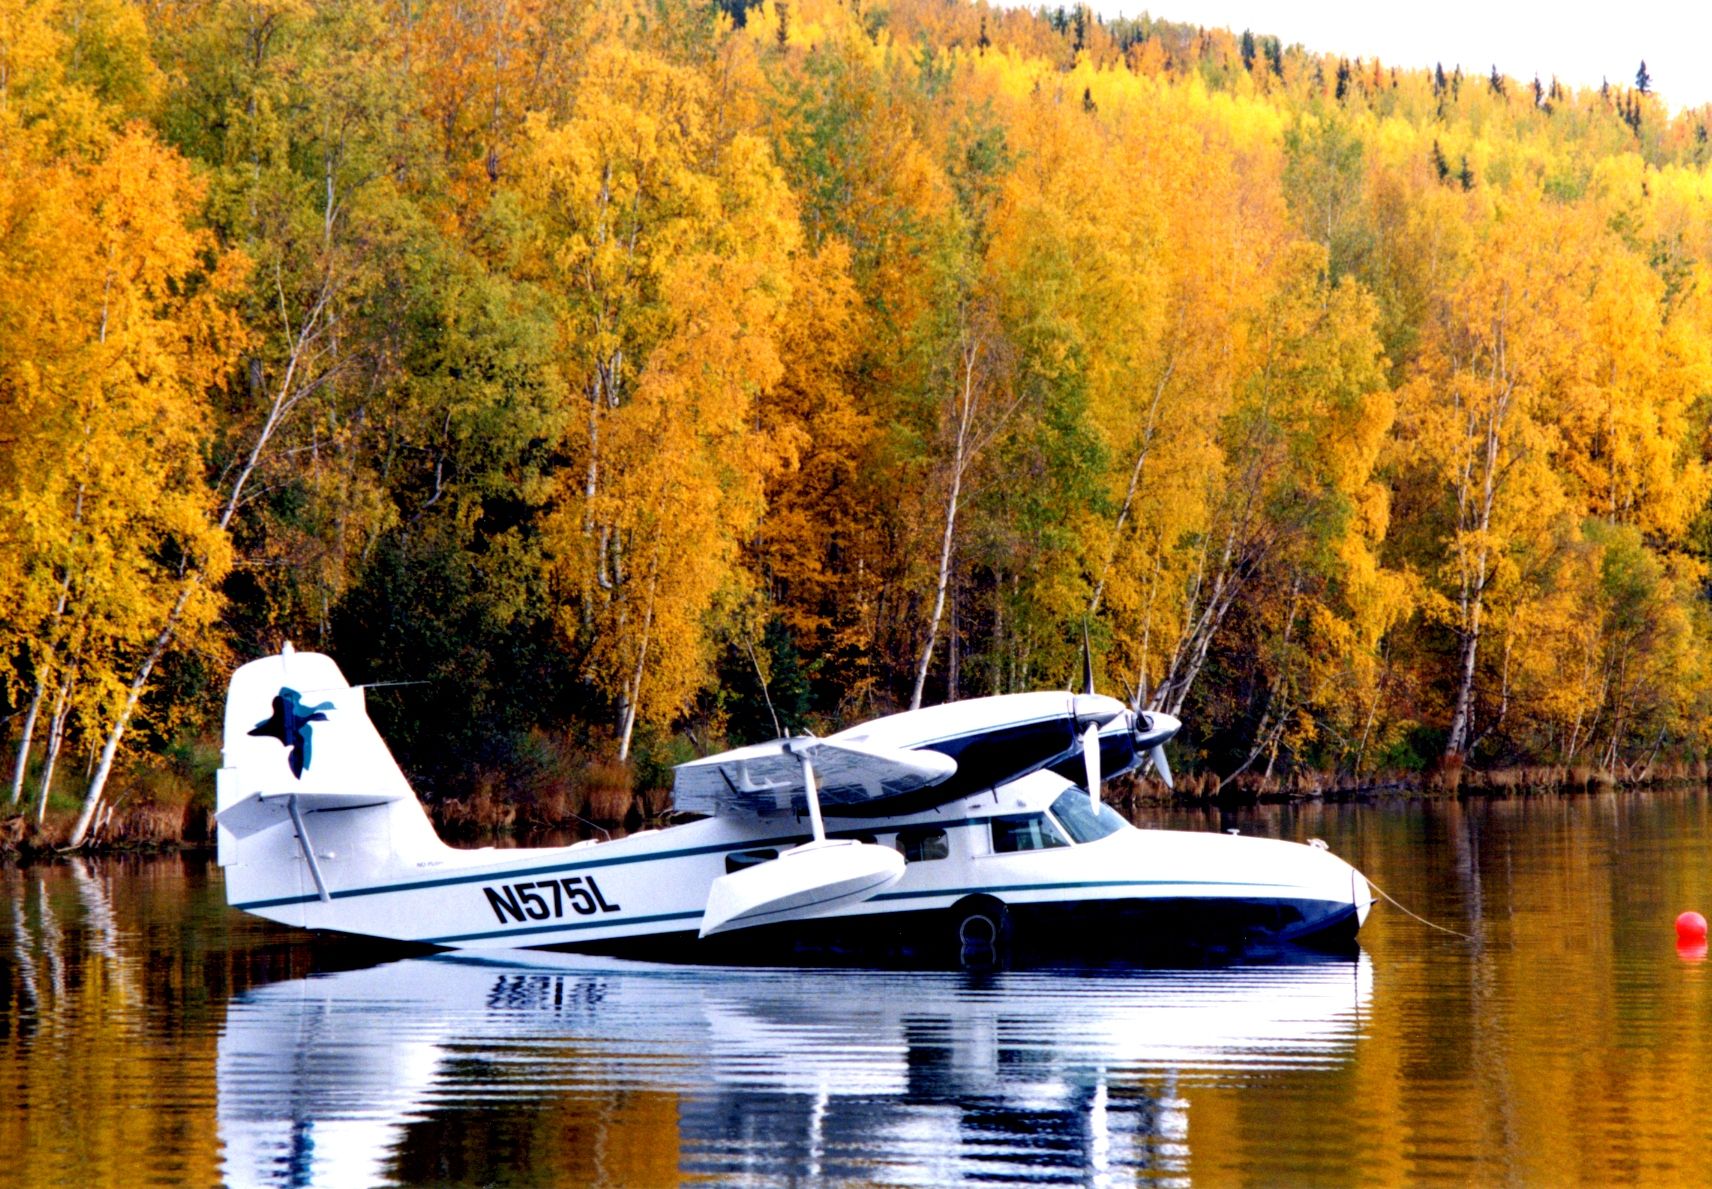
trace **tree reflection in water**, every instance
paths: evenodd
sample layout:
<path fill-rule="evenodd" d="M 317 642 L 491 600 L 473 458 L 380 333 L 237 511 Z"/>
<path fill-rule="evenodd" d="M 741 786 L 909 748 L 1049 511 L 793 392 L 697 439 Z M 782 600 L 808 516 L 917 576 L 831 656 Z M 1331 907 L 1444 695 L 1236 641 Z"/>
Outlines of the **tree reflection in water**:
<path fill-rule="evenodd" d="M 0 868 L 0 1184 L 341 1182 L 332 1154 L 345 1144 L 362 1176 L 411 1183 L 677 1182 L 687 1176 L 873 1180 L 1186 1179 L 1209 1183 L 1697 1183 L 1704 1180 L 1704 1110 L 1712 1067 L 1712 965 L 1678 958 L 1671 923 L 1682 909 L 1712 906 L 1712 793 L 1699 787 L 1671 792 L 1174 811 L 1165 825 L 1325 839 L 1416 912 L 1479 938 L 1470 945 L 1382 908 L 1361 933 L 1366 960 L 1320 967 L 1171 972 L 1008 973 L 992 976 L 664 969 L 535 957 L 499 967 L 414 959 L 371 943 L 279 929 L 225 907 L 217 873 L 203 860 L 168 855 Z"/>

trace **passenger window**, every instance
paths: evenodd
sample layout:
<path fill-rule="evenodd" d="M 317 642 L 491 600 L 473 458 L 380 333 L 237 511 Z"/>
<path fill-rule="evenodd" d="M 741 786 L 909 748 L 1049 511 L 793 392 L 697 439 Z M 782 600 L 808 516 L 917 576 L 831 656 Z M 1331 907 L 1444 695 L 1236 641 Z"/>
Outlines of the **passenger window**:
<path fill-rule="evenodd" d="M 948 840 L 945 830 L 936 827 L 899 830 L 897 838 L 897 848 L 909 863 L 946 859 L 949 854 Z"/>
<path fill-rule="evenodd" d="M 1044 814 L 999 816 L 991 819 L 992 848 L 995 853 L 1010 853 L 1062 847 L 1070 844 Z"/>
<path fill-rule="evenodd" d="M 771 847 L 730 853 L 726 856 L 725 865 L 727 873 L 733 873 L 778 858 L 779 852 Z"/>

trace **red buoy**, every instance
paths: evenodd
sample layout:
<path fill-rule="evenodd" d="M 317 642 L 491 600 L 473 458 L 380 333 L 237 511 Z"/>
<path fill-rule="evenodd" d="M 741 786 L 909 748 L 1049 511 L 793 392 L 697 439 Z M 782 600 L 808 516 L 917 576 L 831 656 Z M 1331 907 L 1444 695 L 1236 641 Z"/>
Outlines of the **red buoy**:
<path fill-rule="evenodd" d="M 1706 918 L 1700 913 L 1690 910 L 1682 913 L 1676 918 L 1675 927 L 1679 945 L 1706 944 L 1708 936 L 1708 926 Z"/>

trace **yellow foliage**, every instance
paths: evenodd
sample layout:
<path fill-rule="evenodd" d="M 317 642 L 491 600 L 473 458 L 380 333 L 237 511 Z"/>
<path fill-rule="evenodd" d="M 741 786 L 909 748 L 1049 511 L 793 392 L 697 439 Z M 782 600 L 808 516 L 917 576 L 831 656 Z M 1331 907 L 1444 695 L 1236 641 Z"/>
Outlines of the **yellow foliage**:
<path fill-rule="evenodd" d="M 537 225 L 529 270 L 558 300 L 564 377 L 583 406 L 574 462 L 567 468 L 552 525 L 569 633 L 590 638 L 589 676 L 617 702 L 624 750 L 635 720 L 672 717 L 706 680 L 713 638 L 709 618 L 722 593 L 741 587 L 736 551 L 760 517 L 763 480 L 774 467 L 773 446 L 755 427 L 755 400 L 780 381 L 779 328 L 789 299 L 797 234 L 790 198 L 765 146 L 748 134 L 723 132 L 713 121 L 708 84 L 699 73 L 614 43 L 593 50 L 565 121 L 531 120 L 519 188 Z"/>
<path fill-rule="evenodd" d="M 12 230 L 0 256 L 0 399 L 0 527 L 15 595 L 7 616 L 9 664 L 24 661 L 34 682 L 76 684 L 76 713 L 87 729 L 103 729 L 123 702 L 134 664 L 169 616 L 192 573 L 217 583 L 231 558 L 204 475 L 204 451 L 214 428 L 208 397 L 225 375 L 244 334 L 225 306 L 245 266 L 189 223 L 203 192 L 188 163 L 138 127 L 121 132 L 93 160 L 62 159 L 24 174 L 8 192 L 1 217 Z M 180 611 L 184 640 L 205 647 L 220 601 L 212 585 L 199 585 Z"/>

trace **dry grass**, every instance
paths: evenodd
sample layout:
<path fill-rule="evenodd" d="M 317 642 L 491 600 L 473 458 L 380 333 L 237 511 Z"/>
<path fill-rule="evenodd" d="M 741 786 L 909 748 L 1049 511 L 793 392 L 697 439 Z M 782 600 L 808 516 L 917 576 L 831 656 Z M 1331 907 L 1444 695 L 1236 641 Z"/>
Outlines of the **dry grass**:
<path fill-rule="evenodd" d="M 1349 774 L 1297 772 L 1272 777 L 1246 772 L 1223 783 L 1211 773 L 1181 773 L 1173 793 L 1154 780 L 1131 777 L 1108 790 L 1107 798 L 1122 807 L 1164 802 L 1217 802 L 1230 804 L 1398 793 L 1429 796 L 1509 796 L 1537 792 L 1588 793 L 1657 786 L 1712 783 L 1712 764 L 1703 759 L 1657 759 L 1648 770 L 1614 773 L 1593 765 L 1519 765 L 1482 769 L 1471 768 L 1453 758 L 1425 772 L 1387 772 L 1358 777 Z"/>
<path fill-rule="evenodd" d="M 523 762 L 510 771 L 487 771 L 478 776 L 475 788 L 466 797 L 441 799 L 428 807 L 436 823 L 452 837 L 489 837 L 517 831 L 530 833 L 567 829 L 578 832 L 589 826 L 608 827 L 635 824 L 664 809 L 670 799 L 657 792 L 638 794 L 634 767 L 590 755 L 587 745 L 569 737 L 541 732 L 530 735 Z"/>
<path fill-rule="evenodd" d="M 185 840 L 186 808 L 147 803 L 118 807 L 104 822 L 104 827 L 98 841 L 120 846 L 170 846 Z"/>
<path fill-rule="evenodd" d="M 583 771 L 582 789 L 585 812 L 581 815 L 603 824 L 623 822 L 630 813 L 635 801 L 633 786 L 634 773 L 630 765 L 611 761 L 590 763 Z"/>

